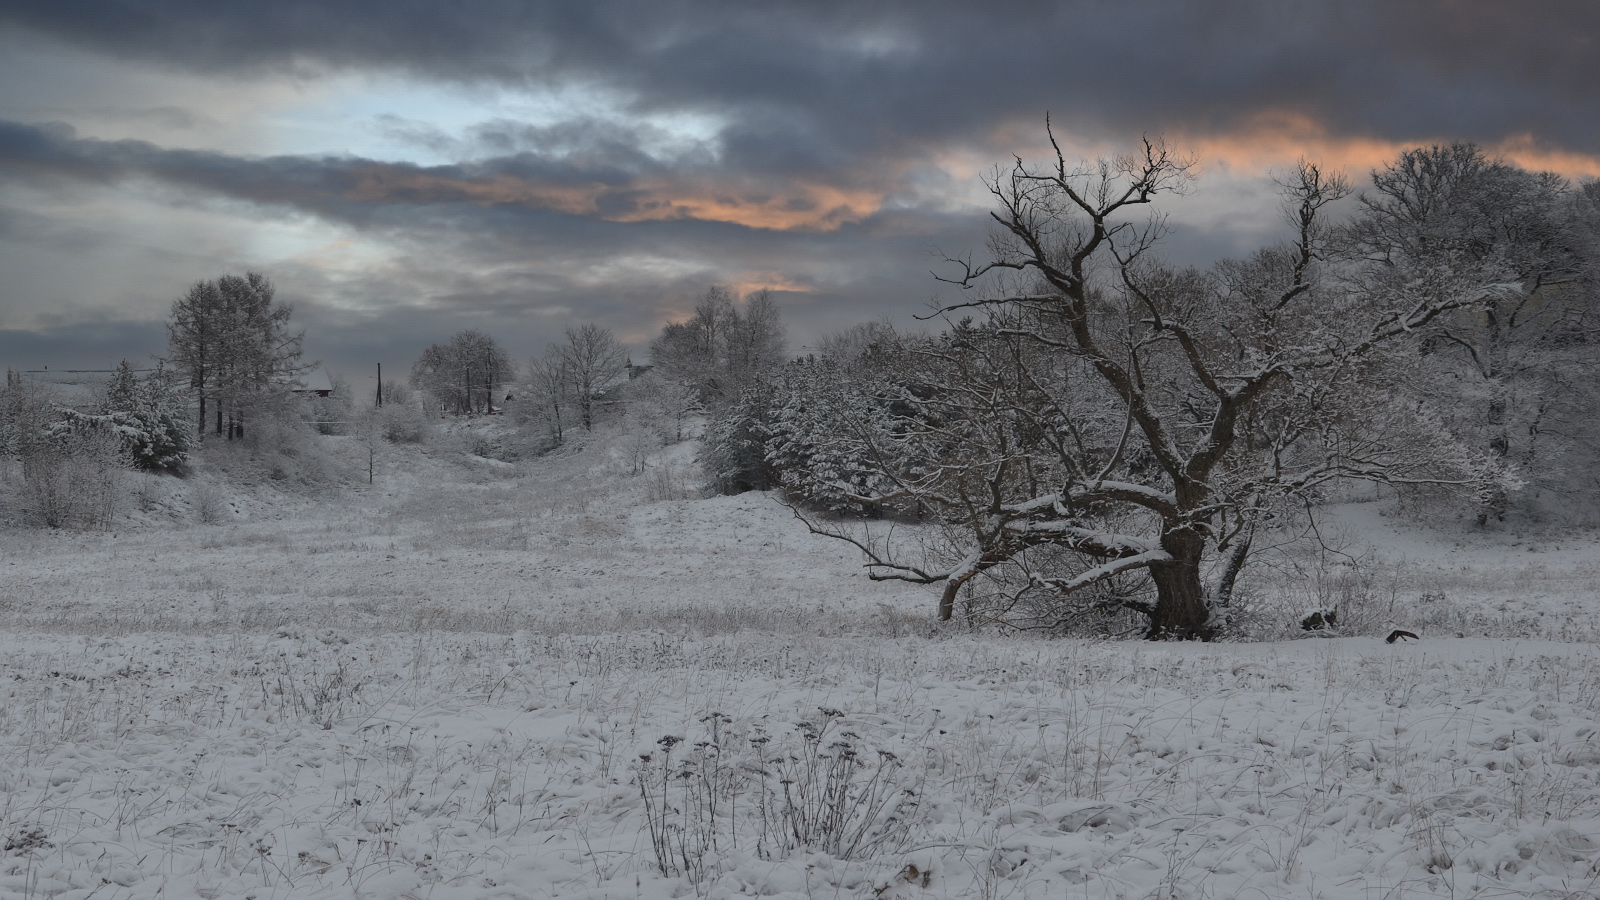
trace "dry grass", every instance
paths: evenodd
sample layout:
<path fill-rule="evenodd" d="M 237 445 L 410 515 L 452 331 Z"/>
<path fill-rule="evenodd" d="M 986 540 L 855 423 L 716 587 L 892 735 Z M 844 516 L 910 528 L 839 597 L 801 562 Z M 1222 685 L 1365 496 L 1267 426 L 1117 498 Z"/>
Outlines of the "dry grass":
<path fill-rule="evenodd" d="M 1592 712 L 1600 698 L 1600 659 L 1512 653 L 1488 662 L 1389 653 L 1239 654 L 1176 648 L 966 639 L 882 641 L 744 636 L 685 641 L 680 635 L 417 635 L 405 641 L 290 628 L 270 637 L 47 639 L 8 652 L 1 672 L 13 697 L 0 713 L 4 834 L 24 850 L 9 852 L 8 889 L 101 879 L 138 891 L 171 870 L 183 885 L 297 896 L 392 890 L 383 875 L 463 889 L 514 878 L 524 854 L 559 864 L 573 889 L 618 890 L 669 873 L 709 886 L 755 859 L 825 862 L 822 882 L 851 896 L 888 886 L 911 865 L 953 897 L 1050 889 L 1115 897 L 1119 878 L 1189 897 L 1248 886 L 1273 896 L 1333 864 L 1361 870 L 1363 890 L 1400 877 L 1451 879 L 1459 891 L 1542 897 L 1540 872 L 1580 871 L 1594 853 L 1586 826 L 1600 818 Z M 665 867 L 650 837 L 652 821 L 672 837 Z M 838 828 L 804 829 L 834 811 Z M 1296 710 L 1284 697 L 1324 698 Z"/>

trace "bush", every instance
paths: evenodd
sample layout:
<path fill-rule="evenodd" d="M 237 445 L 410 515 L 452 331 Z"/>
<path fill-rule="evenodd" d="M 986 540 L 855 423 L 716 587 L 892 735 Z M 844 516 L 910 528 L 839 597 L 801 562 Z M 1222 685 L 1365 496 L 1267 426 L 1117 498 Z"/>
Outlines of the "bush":
<path fill-rule="evenodd" d="M 47 436 L 29 447 L 22 459 L 25 493 L 24 519 L 28 524 L 52 527 L 92 528 L 109 525 L 113 517 L 120 473 L 128 466 L 117 435 L 101 429 Z"/>
<path fill-rule="evenodd" d="M 240 402 L 241 420 L 245 423 L 243 436 L 234 440 L 224 441 L 219 438 L 204 445 L 204 456 L 235 479 L 249 481 L 263 476 L 284 484 L 321 485 L 338 479 L 337 467 L 327 456 L 322 439 L 313 425 L 305 420 L 303 402 L 285 392 L 263 392 L 250 398 L 248 405 Z"/>
<path fill-rule="evenodd" d="M 191 500 L 196 518 L 201 524 L 212 525 L 221 524 L 230 517 L 223 492 L 216 482 L 208 479 L 195 482 L 191 495 Z"/>
<path fill-rule="evenodd" d="M 645 476 L 645 495 L 647 502 L 671 501 L 697 499 L 703 492 L 695 469 L 690 466 L 666 460 L 648 467 Z"/>
<path fill-rule="evenodd" d="M 8 489 L 1 496 L 9 519 L 28 526 L 90 528 L 109 524 L 114 513 L 121 472 L 130 466 L 123 433 L 105 422 L 106 417 L 85 415 L 51 404 L 32 389 L 12 381 L 0 396 L 0 480 Z"/>
<path fill-rule="evenodd" d="M 133 466 L 148 471 L 178 472 L 185 466 L 193 439 L 191 428 L 182 408 L 182 401 L 174 378 L 162 365 L 140 382 L 128 362 L 123 359 L 99 403 L 98 415 L 71 410 L 60 410 L 62 415 L 73 421 L 75 429 L 99 428 L 119 435 L 122 450 Z"/>
<path fill-rule="evenodd" d="M 386 405 L 377 411 L 378 420 L 384 439 L 391 443 L 400 444 L 425 444 L 433 434 L 433 423 L 418 405 L 406 403 Z"/>

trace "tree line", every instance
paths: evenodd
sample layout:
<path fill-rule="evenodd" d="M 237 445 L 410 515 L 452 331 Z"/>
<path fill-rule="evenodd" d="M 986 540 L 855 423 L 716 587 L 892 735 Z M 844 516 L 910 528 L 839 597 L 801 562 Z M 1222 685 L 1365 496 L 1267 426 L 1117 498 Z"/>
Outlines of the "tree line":
<path fill-rule="evenodd" d="M 625 347 L 608 328 L 589 322 L 566 328 L 563 338 L 530 359 L 520 374 L 508 353 L 483 331 L 466 330 L 425 349 L 411 368 L 410 384 L 427 395 L 440 409 L 458 414 L 490 414 L 510 410 L 543 429 L 551 446 L 560 446 L 574 428 L 589 433 L 604 419 L 609 406 L 637 415 L 647 412 L 664 440 L 683 440 L 690 421 L 708 411 L 719 413 L 785 359 L 784 331 L 779 307 L 768 291 L 754 292 L 739 303 L 725 286 L 712 284 L 697 302 L 693 314 L 682 322 L 669 322 L 649 346 L 650 365 L 634 366 Z"/>

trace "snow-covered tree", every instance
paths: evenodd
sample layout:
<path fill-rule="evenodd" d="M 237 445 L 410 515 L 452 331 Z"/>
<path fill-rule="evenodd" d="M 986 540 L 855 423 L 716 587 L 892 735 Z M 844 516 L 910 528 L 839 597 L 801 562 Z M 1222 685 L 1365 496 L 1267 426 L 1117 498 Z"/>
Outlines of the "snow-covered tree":
<path fill-rule="evenodd" d="M 274 302 L 274 289 L 267 277 L 254 272 L 241 276 L 227 276 L 195 284 L 173 307 L 168 325 L 169 361 L 187 380 L 198 402 L 198 434 L 205 431 L 208 400 L 216 409 L 216 431 L 232 439 L 243 436 L 245 410 L 260 402 L 262 394 L 281 393 L 291 378 L 308 367 L 301 364 L 303 333 L 288 331 L 292 307 Z"/>
<path fill-rule="evenodd" d="M 724 406 L 708 423 L 700 454 L 700 463 L 719 493 L 732 494 L 753 490 L 768 490 L 777 485 L 778 479 L 767 458 L 775 395 L 774 387 L 768 379 L 758 379 L 756 383 L 747 388 L 734 403 Z"/>
<path fill-rule="evenodd" d="M 524 388 L 522 406 L 532 411 L 532 417 L 543 423 L 550 440 L 555 445 L 560 445 L 565 439 L 566 427 L 573 423 L 572 380 L 568 374 L 566 361 L 553 345 L 545 354 L 531 359 L 528 370 L 528 381 Z"/>
<path fill-rule="evenodd" d="M 117 369 L 102 401 L 101 412 L 123 437 L 124 449 L 134 466 L 151 471 L 178 471 L 187 461 L 192 434 L 182 409 L 183 398 L 173 374 L 161 363 L 142 379 L 137 379 L 129 363 L 124 359 Z"/>
<path fill-rule="evenodd" d="M 446 343 L 430 345 L 413 364 L 410 375 L 411 386 L 430 393 L 445 409 L 462 415 L 489 412 L 494 408 L 496 394 L 515 379 L 515 370 L 510 357 L 491 336 L 475 328 L 457 332 Z"/>
<path fill-rule="evenodd" d="M 112 435 L 126 463 L 147 471 L 180 471 L 187 461 L 192 438 L 188 422 L 182 410 L 183 399 L 171 373 L 161 364 L 143 380 L 139 379 L 129 363 L 123 359 L 106 386 L 96 410 L 91 412 L 65 407 L 56 407 L 48 430 L 60 436 L 94 432 Z"/>
<path fill-rule="evenodd" d="M 1150 638 L 1212 637 L 1258 525 L 1338 479 L 1451 484 L 1483 493 L 1514 477 L 1456 442 L 1433 411 L 1397 390 L 1419 365 L 1413 337 L 1447 313 L 1496 303 L 1516 287 L 1446 266 L 1421 266 L 1402 282 L 1342 264 L 1324 210 L 1349 191 L 1344 180 L 1305 163 L 1283 185 L 1293 231 L 1287 242 L 1208 270 L 1174 269 L 1154 258 L 1161 219 L 1139 224 L 1131 214 L 1188 183 L 1190 163 L 1159 143 L 1146 142 L 1136 153 L 1084 166 L 1071 166 L 1060 152 L 1043 168 L 1019 162 L 991 179 L 996 229 L 987 260 L 957 259 L 947 279 L 967 294 L 946 312 L 969 309 L 981 317 L 908 349 L 907 400 L 917 411 L 869 433 L 880 476 L 894 487 L 850 496 L 856 502 L 913 502 L 948 528 L 948 552 L 916 559 L 835 523 L 812 521 L 816 530 L 853 541 L 867 553 L 872 577 L 944 584 L 939 616 L 952 617 L 960 591 L 984 575 L 992 586 L 991 610 L 1008 610 L 1025 598 L 1052 598 L 1060 610 L 1088 594 L 1146 615 Z"/>
<path fill-rule="evenodd" d="M 587 432 L 593 430 L 596 404 L 603 393 L 616 386 L 627 365 L 626 351 L 610 330 L 593 322 L 566 329 L 565 343 L 557 346 L 554 351 L 560 360 L 560 370 L 569 381 L 569 395 L 576 409 L 579 421 Z"/>
<path fill-rule="evenodd" d="M 551 343 L 543 354 L 532 359 L 518 405 L 527 415 L 543 424 L 552 444 L 558 445 L 564 442 L 569 427 L 581 425 L 586 432 L 594 429 L 600 404 L 608 393 L 619 387 L 628 364 L 627 352 L 610 330 L 593 322 L 565 329 L 565 342 Z"/>
<path fill-rule="evenodd" d="M 780 309 L 768 290 L 757 291 L 746 297 L 742 311 L 734 302 L 732 294 L 722 285 L 712 285 L 698 303 L 693 315 L 684 322 L 669 323 L 651 344 L 651 362 L 663 376 L 698 389 L 703 404 L 715 409 L 738 401 L 741 395 L 764 372 L 782 363 L 785 346 Z"/>
<path fill-rule="evenodd" d="M 885 471 L 915 471 L 918 450 L 903 423 L 914 414 L 912 398 L 904 386 L 843 361 L 825 356 L 794 360 L 773 375 L 776 386 L 766 427 L 765 462 L 786 490 L 798 501 L 833 512 L 879 516 L 886 512 L 874 498 L 894 493 L 895 484 Z M 883 458 L 892 452 L 894 460 Z"/>
<path fill-rule="evenodd" d="M 1374 190 L 1360 198 L 1361 214 L 1351 227 L 1359 249 L 1373 264 L 1369 276 L 1402 283 L 1431 268 L 1448 268 L 1481 280 L 1518 285 L 1480 304 L 1438 317 L 1425 329 L 1423 347 L 1441 359 L 1423 390 L 1448 392 L 1459 398 L 1447 415 L 1447 422 L 1504 465 L 1521 467 L 1545 489 L 1564 489 L 1574 473 L 1595 464 L 1574 428 L 1600 411 L 1588 383 L 1597 361 L 1600 332 L 1593 313 L 1595 268 L 1600 261 L 1600 222 L 1592 192 L 1577 189 L 1556 174 L 1531 172 L 1489 156 L 1471 143 L 1412 149 L 1373 173 Z M 1506 514 L 1510 498 L 1500 493 L 1480 507 L 1480 522 Z"/>
<path fill-rule="evenodd" d="M 728 491 L 780 486 L 795 503 L 835 513 L 876 517 L 914 511 L 864 498 L 893 489 L 883 472 L 888 468 L 907 470 L 928 453 L 913 440 L 906 422 L 919 416 L 919 407 L 904 379 L 903 339 L 888 326 L 877 325 L 821 339 L 822 353 L 799 358 L 766 373 L 741 396 L 741 401 L 714 418 L 703 462 L 714 481 Z M 896 454 L 893 464 L 881 457 L 884 453 Z"/>

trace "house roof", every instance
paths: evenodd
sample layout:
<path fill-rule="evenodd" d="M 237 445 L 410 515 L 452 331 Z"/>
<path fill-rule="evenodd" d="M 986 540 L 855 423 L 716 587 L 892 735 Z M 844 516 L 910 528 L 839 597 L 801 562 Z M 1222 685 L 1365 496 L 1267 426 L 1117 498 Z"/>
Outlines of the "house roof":
<path fill-rule="evenodd" d="M 299 392 L 331 392 L 333 388 L 331 377 L 322 366 L 317 366 L 301 375 L 296 381 L 292 389 Z"/>

